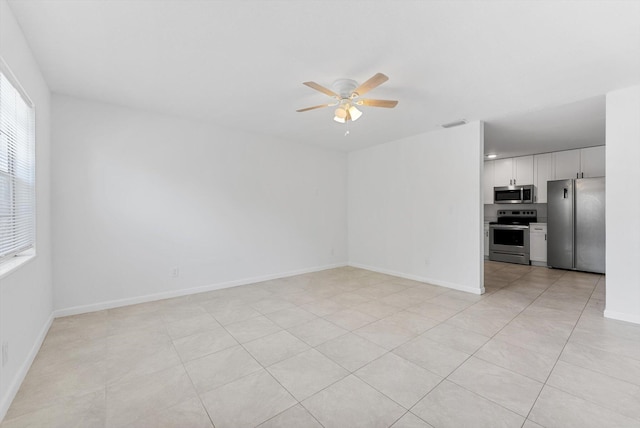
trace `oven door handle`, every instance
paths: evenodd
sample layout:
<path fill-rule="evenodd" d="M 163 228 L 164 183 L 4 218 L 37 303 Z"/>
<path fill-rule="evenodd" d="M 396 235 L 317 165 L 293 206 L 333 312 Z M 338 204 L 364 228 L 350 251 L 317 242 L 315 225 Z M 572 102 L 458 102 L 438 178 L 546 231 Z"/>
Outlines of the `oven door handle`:
<path fill-rule="evenodd" d="M 498 229 L 517 230 L 522 230 L 529 229 L 529 226 L 523 225 L 490 225 L 491 230 L 492 229 Z"/>

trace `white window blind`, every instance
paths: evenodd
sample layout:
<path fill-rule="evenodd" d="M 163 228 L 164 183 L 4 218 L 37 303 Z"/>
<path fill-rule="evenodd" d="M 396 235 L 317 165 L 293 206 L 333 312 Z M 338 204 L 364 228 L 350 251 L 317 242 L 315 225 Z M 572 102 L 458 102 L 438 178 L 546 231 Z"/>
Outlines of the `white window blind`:
<path fill-rule="evenodd" d="M 19 87 L 0 59 L 0 263 L 34 246 L 35 234 L 35 161 L 34 154 L 35 126 L 33 105 Z"/>

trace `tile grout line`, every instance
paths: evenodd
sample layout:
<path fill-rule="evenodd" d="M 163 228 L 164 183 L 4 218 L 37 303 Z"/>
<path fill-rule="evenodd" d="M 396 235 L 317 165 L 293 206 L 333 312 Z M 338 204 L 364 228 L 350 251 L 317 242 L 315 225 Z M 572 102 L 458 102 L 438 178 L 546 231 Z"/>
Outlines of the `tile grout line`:
<path fill-rule="evenodd" d="M 541 394 L 553 372 L 565 349 L 570 340 L 572 335 L 582 316 L 587 306 L 589 301 L 593 295 L 597 286 L 597 281 L 593 289 L 590 294 L 589 298 L 585 303 L 580 313 L 580 315 L 576 321 L 559 354 L 544 382 L 542 387 L 538 393 L 526 417 L 528 420 L 533 409 L 538 401 Z M 569 272 L 566 272 L 561 278 L 565 276 Z M 549 387 L 553 387 L 550 384 Z"/>
<path fill-rule="evenodd" d="M 287 389 L 268 371 L 266 367 L 251 354 L 246 348 L 243 343 L 237 340 L 226 328 L 226 326 L 222 326 L 225 331 L 232 337 L 236 340 L 237 344 L 236 346 L 241 346 L 244 351 L 259 365 L 260 365 L 265 372 L 273 379 L 298 403 L 300 403 L 292 393 Z M 211 391 L 215 390 L 249 376 L 258 372 L 256 371 L 239 377 L 228 382 L 218 386 L 210 390 Z M 256 340 L 269 336 L 269 334 L 255 339 Z M 282 411 L 283 412 L 295 406 L 293 405 Z M 263 423 L 267 421 L 262 421 L 258 425 Z M 262 313 L 261 316 L 265 316 Z M 278 333 L 275 332 L 271 334 Z"/>
<path fill-rule="evenodd" d="M 259 426 L 260 425 L 276 417 L 285 412 L 298 405 L 302 406 L 305 410 L 308 413 L 317 421 L 320 426 L 324 427 L 324 425 L 318 421 L 316 417 L 302 404 L 302 402 L 297 399 L 285 386 L 281 384 L 279 380 L 273 376 L 267 367 L 271 366 L 265 366 L 252 355 L 246 348 L 243 343 L 241 343 L 235 339 L 238 343 L 250 356 L 255 361 L 261 366 L 263 370 L 283 388 L 297 403 L 291 406 L 279 413 L 264 421 L 260 422 Z M 299 352 L 285 359 L 291 358 L 309 350 L 310 349 L 315 349 L 315 347 L 311 346 L 307 343 L 298 338 L 287 330 L 276 323 L 273 324 L 277 325 L 281 330 L 279 331 L 285 331 L 300 340 L 304 343 L 309 346 L 309 349 Z M 248 376 L 257 372 L 254 372 L 238 378 L 232 381 L 219 386 L 213 389 L 214 390 Z M 275 333 L 268 334 L 264 336 L 259 337 L 253 340 L 258 340 L 262 338 L 266 337 L 272 334 L 276 334 L 280 332 L 273 332 Z M 226 326 L 221 325 L 230 336 L 235 338 L 226 328 Z M 314 320 L 308 320 L 299 325 L 303 325 Z M 295 307 L 300 307 L 301 305 L 296 304 L 290 301 Z M 321 391 L 329 387 L 334 384 L 332 384 L 322 389 Z M 342 378 L 333 383 L 337 382 L 345 378 Z M 261 313 L 261 317 L 266 315 Z M 314 314 L 318 318 L 323 318 Z M 316 394 L 320 391 L 318 391 L 311 396 Z M 282 298 L 282 296 L 278 296 L 278 298 Z M 277 364 L 279 361 L 273 364 Z M 211 315 L 215 318 L 213 314 Z M 326 320 L 327 322 L 331 321 Z M 245 343 L 252 342 L 250 341 Z M 272 320 L 269 321 L 273 322 Z"/>
<path fill-rule="evenodd" d="M 448 379 L 451 374 L 452 374 L 464 364 L 472 357 L 476 354 L 477 350 L 473 354 L 469 354 L 469 356 L 452 370 L 447 376 L 443 377 L 441 381 L 429 391 L 420 398 L 408 411 L 409 412 L 428 395 L 446 380 L 454 384 L 470 393 L 501 407 L 506 410 L 517 415 L 517 413 L 492 400 L 466 388 Z M 469 308 L 482 301 L 481 299 L 473 304 L 466 308 L 462 309 L 457 313 L 443 321 L 437 325 L 440 325 L 459 314 L 461 312 L 468 308 Z M 502 330 L 506 325 L 488 339 L 490 340 Z M 509 285 L 507 284 L 506 286 L 502 287 L 498 290 L 489 294 L 491 295 L 504 288 Z M 519 279 L 526 274 L 522 274 L 516 279 Z M 437 326 L 431 327 L 433 328 L 438 327 Z M 518 313 L 520 313 L 525 310 L 523 310 Z M 516 315 L 513 319 L 515 319 Z M 432 329 L 426 330 L 428 331 Z"/>
<path fill-rule="evenodd" d="M 200 403 L 213 427 L 214 428 L 215 428 L 215 424 L 208 410 L 203 401 L 200 393 L 196 387 L 190 374 L 186 368 L 184 361 L 183 362 L 181 357 L 181 360 L 182 366 L 197 396 Z"/>
<path fill-rule="evenodd" d="M 453 383 L 458 386 L 471 393 L 475 395 L 491 402 L 497 405 L 510 412 L 519 416 L 524 417 L 523 426 L 527 419 L 527 416 L 520 415 L 512 410 L 505 407 L 501 404 L 494 401 L 475 392 L 470 390 L 459 384 L 449 379 L 449 376 L 455 372 L 459 368 L 468 361 L 471 357 L 475 356 L 475 354 L 480 348 L 471 354 L 462 362 L 445 377 L 443 378 L 441 382 L 424 395 L 416 404 L 409 409 L 409 412 L 421 401 L 434 390 L 442 383 L 446 380 Z M 506 324 L 499 330 L 495 333 L 490 338 L 486 343 L 493 338 L 516 318 L 520 314 L 527 308 L 532 304 L 547 290 L 561 278 L 565 275 L 563 274 L 551 284 L 537 297 L 530 304 L 526 306 Z M 504 286 L 499 289 L 503 289 L 507 287 L 512 283 L 526 275 L 528 272 L 524 273 L 512 281 L 510 281 Z M 511 370 L 501 367 L 503 369 L 508 370 L 519 375 L 520 374 Z M 469 308 L 482 301 L 481 300 L 469 306 Z M 441 323 L 441 324 L 453 317 L 458 314 L 454 314 L 454 315 Z M 493 294 L 501 290 L 498 290 L 490 294 Z M 432 327 L 435 328 L 436 326 Z M 535 400 L 534 403 L 535 406 Z"/>
<path fill-rule="evenodd" d="M 383 395 L 392 401 L 400 406 L 401 408 L 406 409 L 406 408 L 389 397 L 385 394 L 356 375 L 355 372 L 370 363 L 377 360 L 390 353 L 395 349 L 400 346 L 407 342 L 403 342 L 403 344 L 399 345 L 391 350 L 386 350 L 386 352 L 377 358 L 369 362 L 363 366 L 354 371 L 352 371 L 344 367 L 339 363 L 335 361 L 329 357 L 325 355 L 320 351 L 316 349 L 319 345 L 320 346 L 325 343 L 330 341 L 344 336 L 351 333 L 351 334 L 355 334 L 354 331 L 356 330 L 349 330 L 345 329 L 347 332 L 336 337 L 323 342 L 315 346 L 311 346 L 310 349 L 314 349 L 322 355 L 327 358 L 334 363 L 346 370 L 347 370 L 348 374 L 323 388 L 317 391 L 305 399 L 306 400 L 318 394 L 327 389 L 351 375 L 355 377 L 369 386 L 377 392 Z M 298 402 L 321 426 L 325 427 L 322 425 L 313 414 L 301 401 L 298 401 Z M 358 328 L 362 328 L 369 325 L 374 323 L 380 320 L 381 319 L 377 319 L 373 321 Z M 332 324 L 344 329 L 344 328 L 328 320 L 323 317 L 319 317 Z M 284 385 L 280 384 L 287 392 L 293 396 L 289 390 L 284 387 Z M 409 410 L 406 410 L 406 412 L 402 414 L 398 420 L 404 416 L 405 414 L 409 412 Z M 352 308 L 354 306 L 347 306 L 344 310 Z M 377 299 L 372 299 L 367 302 L 375 301 L 379 300 Z M 302 352 L 295 354 L 298 355 L 301 353 L 307 351 L 300 351 Z M 279 414 L 269 419 L 269 420 L 274 418 L 279 415 Z M 303 325 L 311 321 L 308 321 L 300 325 Z M 383 282 L 379 283 L 373 284 L 376 285 L 383 283 Z M 268 370 L 265 366 L 264 369 L 268 372 Z M 407 289 L 412 288 L 414 287 L 407 287 Z M 401 309 L 399 312 L 403 311 L 403 309 L 399 308 L 400 309 Z M 363 288 L 368 287 L 370 286 L 366 286 L 364 287 L 360 287 Z M 396 419 L 393 423 L 397 423 Z M 363 338 L 364 340 L 368 340 L 369 339 Z M 282 330 L 284 330 L 288 332 L 288 330 L 284 329 Z M 269 371 L 269 374 L 273 377 L 270 372 Z M 279 383 L 280 383 L 277 379 L 275 380 Z M 299 307 L 299 304 L 295 306 Z M 375 345 L 379 346 L 381 345 L 378 345 L 374 343 Z M 308 346 L 309 344 L 305 342 Z M 417 287 L 418 285 L 414 286 Z M 431 373 L 433 372 L 428 371 Z M 263 423 L 267 421 L 262 422 Z M 327 314 L 330 315 L 332 314 Z M 418 336 L 417 334 L 416 337 Z M 408 339 L 411 340 L 413 339 Z M 273 363 L 276 364 L 278 363 Z M 281 412 L 282 413 L 285 411 Z"/>
<path fill-rule="evenodd" d="M 403 414 L 390 425 L 391 426 L 397 422 L 408 413 L 410 413 L 418 418 L 428 424 L 428 422 L 411 412 L 412 409 L 434 390 L 446 380 L 455 384 L 475 395 L 484 399 L 492 402 L 510 412 L 517 414 L 511 410 L 485 397 L 467 389 L 448 379 L 449 376 L 473 356 L 475 354 L 471 354 L 454 369 L 447 376 L 443 377 L 436 373 L 430 370 L 420 366 L 393 352 L 396 349 L 432 329 L 443 324 L 463 311 L 473 306 L 483 300 L 480 300 L 472 304 L 461 309 L 457 312 L 421 333 L 408 340 L 388 351 L 384 354 L 368 363 L 365 366 L 381 358 L 390 353 L 391 353 L 420 368 L 441 378 L 441 380 L 432 388 L 427 392 L 412 405 L 408 409 L 388 396 L 383 392 L 378 390 L 375 386 L 369 384 L 366 380 L 362 379 L 353 372 L 352 374 L 375 390 L 391 400 L 406 410 Z M 428 301 L 439 296 L 437 295 L 424 301 Z M 496 290 L 488 295 L 493 294 L 500 290 Z M 518 279 L 525 275 L 523 273 Z"/>
<path fill-rule="evenodd" d="M 347 370 L 348 374 L 323 388 L 304 399 L 306 400 L 312 397 L 329 388 L 335 384 L 343 380 L 349 376 L 352 375 L 361 381 L 362 381 L 379 393 L 383 395 L 391 400 L 395 403 L 395 401 L 388 397 L 383 393 L 376 388 L 370 385 L 365 381 L 358 377 L 354 372 L 365 366 L 360 367 L 356 370 L 352 371 L 343 366 L 339 363 L 335 361 L 331 358 L 327 356 L 316 348 L 329 341 L 334 340 L 347 335 L 348 334 L 355 334 L 354 331 L 356 330 L 348 330 L 346 328 L 347 332 L 336 337 L 323 342 L 315 346 L 310 347 L 315 350 L 334 363 L 346 370 Z M 321 423 L 320 423 L 310 410 L 301 402 L 298 403 L 323 427 L 325 426 Z M 364 365 L 370 364 L 371 362 L 383 357 L 385 355 L 391 353 L 391 350 L 386 350 L 385 348 L 386 352 L 379 357 Z M 338 325 L 323 317 L 319 317 L 332 324 L 344 329 L 345 328 Z M 371 324 L 380 320 L 379 319 L 371 322 L 358 328 L 362 328 Z M 344 310 L 353 308 L 351 306 L 347 306 Z M 373 299 L 368 301 L 369 302 L 373 301 L 377 301 L 377 299 Z M 409 411 L 407 410 L 401 417 L 405 415 Z M 404 409 L 405 407 L 396 402 Z M 383 282 L 374 284 L 375 285 L 380 284 Z M 368 339 L 364 338 L 363 339 L 368 341 Z M 361 289 L 369 286 L 359 288 Z M 407 287 L 408 289 L 413 287 Z M 374 344 L 374 345 L 381 346 L 376 344 Z M 340 312 L 339 310 L 335 312 Z M 331 315 L 330 313 L 326 315 Z M 368 313 L 364 315 L 369 315 Z M 393 422 L 394 424 L 397 420 Z"/>
<path fill-rule="evenodd" d="M 578 396 L 571 392 L 566 391 L 558 386 L 548 385 L 548 387 L 555 389 L 573 397 L 592 404 L 607 410 L 611 412 L 626 418 L 634 420 L 638 420 L 638 418 L 631 417 L 624 414 L 601 403 L 599 403 L 590 399 Z M 590 372 L 608 377 L 614 379 L 618 381 L 627 383 L 635 386 L 635 384 L 629 382 L 622 379 L 619 379 L 597 371 L 567 362 L 563 363 L 574 366 Z M 572 331 L 565 344 L 565 348 L 568 343 L 577 325 L 584 314 L 584 310 L 585 311 L 594 294 L 597 287 L 597 282 L 590 296 L 582 310 L 577 322 Z M 560 355 L 554 365 L 554 369 L 557 363 L 562 355 L 562 351 Z M 547 381 L 553 371 L 553 368 L 552 370 L 547 378 Z M 545 382 L 545 386 L 547 386 L 546 381 Z M 601 274 L 601 279 L 603 276 Z M 563 349 L 564 352 L 564 346 Z"/>

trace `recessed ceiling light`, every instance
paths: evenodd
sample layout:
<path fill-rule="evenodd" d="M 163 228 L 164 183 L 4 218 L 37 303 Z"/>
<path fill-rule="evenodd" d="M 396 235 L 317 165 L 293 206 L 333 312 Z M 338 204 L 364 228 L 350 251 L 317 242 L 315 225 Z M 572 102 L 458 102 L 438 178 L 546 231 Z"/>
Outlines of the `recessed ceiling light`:
<path fill-rule="evenodd" d="M 488 158 L 491 159 L 498 157 L 497 156 L 496 154 L 489 154 L 485 156 Z"/>

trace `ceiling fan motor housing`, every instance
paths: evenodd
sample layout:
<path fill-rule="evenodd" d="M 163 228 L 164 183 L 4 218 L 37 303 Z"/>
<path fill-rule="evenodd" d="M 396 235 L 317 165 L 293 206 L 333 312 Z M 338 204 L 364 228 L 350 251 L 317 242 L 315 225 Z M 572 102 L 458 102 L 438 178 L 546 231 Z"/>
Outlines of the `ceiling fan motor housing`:
<path fill-rule="evenodd" d="M 349 99 L 355 90 L 359 85 L 355 80 L 349 79 L 337 79 L 332 85 L 333 91 L 339 94 L 342 99 Z"/>

